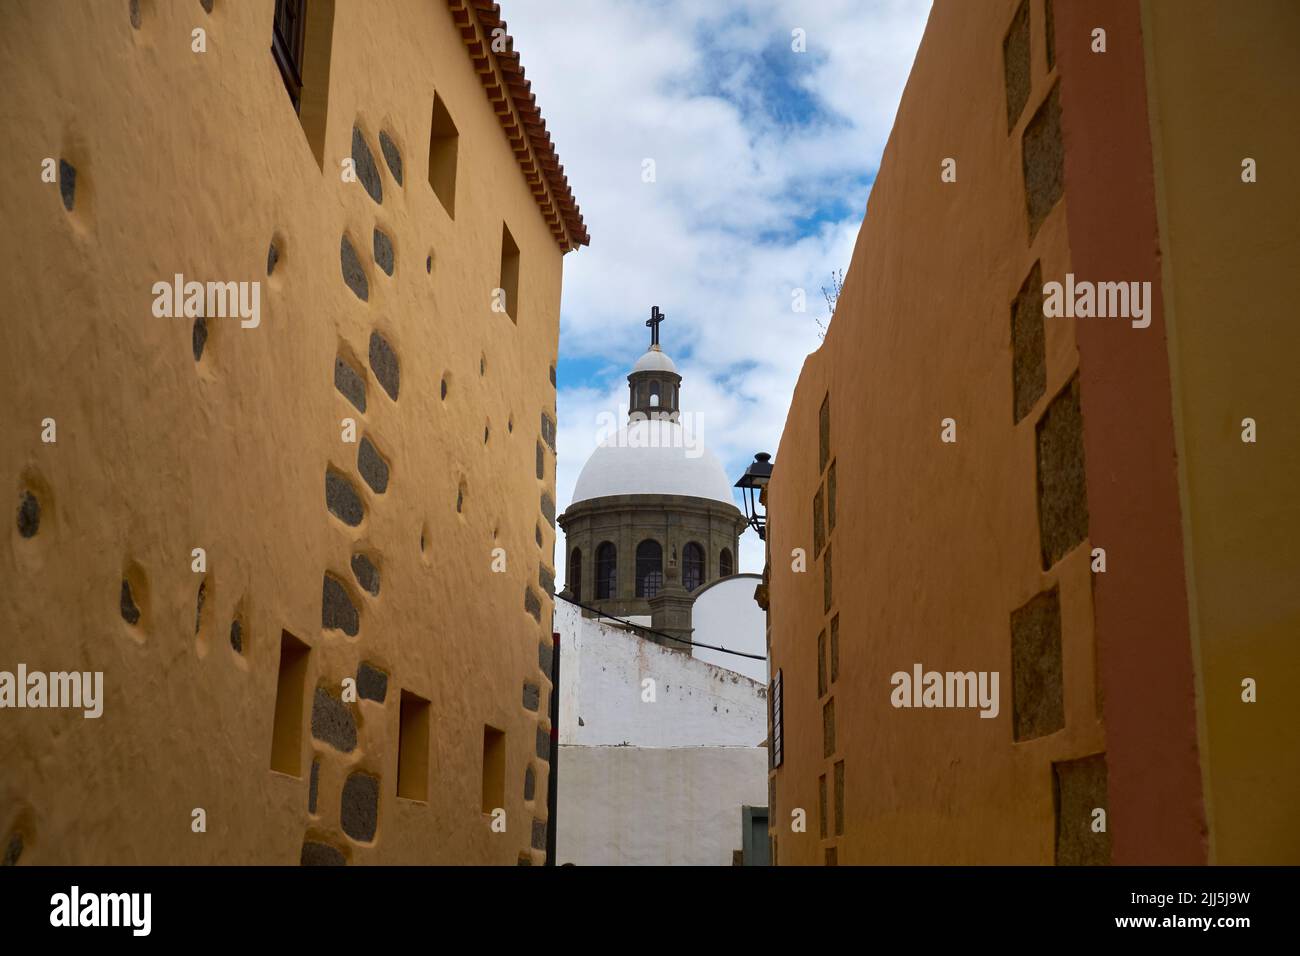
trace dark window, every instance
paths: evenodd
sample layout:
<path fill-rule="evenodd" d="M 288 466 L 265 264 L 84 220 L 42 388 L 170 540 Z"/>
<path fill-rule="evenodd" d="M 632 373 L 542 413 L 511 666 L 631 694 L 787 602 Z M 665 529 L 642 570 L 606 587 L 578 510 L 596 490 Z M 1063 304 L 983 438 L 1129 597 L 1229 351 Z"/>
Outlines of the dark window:
<path fill-rule="evenodd" d="M 404 798 L 427 801 L 430 710 L 430 701 L 402 689 L 399 702 L 399 723 L 397 795 Z"/>
<path fill-rule="evenodd" d="M 617 554 L 615 545 L 609 542 L 604 542 L 597 548 L 596 557 L 596 577 L 595 586 L 597 599 L 607 599 L 615 597 L 617 593 Z"/>
<path fill-rule="evenodd" d="M 514 322 L 518 322 L 519 315 L 518 296 L 520 269 L 520 251 L 507 226 L 503 223 L 500 272 L 500 288 L 503 294 L 505 311 Z"/>
<path fill-rule="evenodd" d="M 819 634 L 817 640 L 817 652 L 818 656 L 817 669 L 818 697 L 825 696 L 827 689 L 826 648 L 826 631 L 822 630 Z"/>
<path fill-rule="evenodd" d="M 273 721 L 273 739 L 271 751 L 271 769 L 293 776 L 300 776 L 301 744 L 304 704 L 310 647 L 286 631 L 282 631 L 279 672 Z"/>
<path fill-rule="evenodd" d="M 778 669 L 771 683 L 769 700 L 771 725 L 770 734 L 771 747 L 768 753 L 772 769 L 779 768 L 783 762 L 783 730 L 782 671 Z"/>
<path fill-rule="evenodd" d="M 636 552 L 636 592 L 636 597 L 653 598 L 661 588 L 663 583 L 662 560 L 662 549 L 659 543 L 653 540 L 647 539 L 638 544 Z"/>
<path fill-rule="evenodd" d="M 1046 0 L 1045 9 L 1046 52 L 1047 66 L 1049 71 L 1054 67 L 1055 61 L 1054 32 L 1054 21 L 1053 0 Z"/>
<path fill-rule="evenodd" d="M 303 57 L 305 38 L 306 0 L 275 0 L 272 52 L 296 112 L 300 109 L 303 81 Z"/>
<path fill-rule="evenodd" d="M 310 0 L 310 8 L 306 0 L 276 0 L 274 7 L 271 51 L 310 148 L 320 167 L 324 168 L 324 144 L 328 113 L 335 0 Z"/>
<path fill-rule="evenodd" d="M 483 814 L 491 814 L 505 802 L 505 732 L 489 726 L 484 726 L 483 742 L 482 797 L 481 803 Z"/>
<path fill-rule="evenodd" d="M 575 601 L 582 601 L 581 581 L 582 577 L 582 555 L 580 549 L 574 548 L 571 554 L 567 572 L 568 588 Z"/>
<path fill-rule="evenodd" d="M 432 114 L 429 165 L 429 181 L 436 195 L 450 217 L 454 218 L 458 148 L 458 131 L 441 97 L 435 94 Z"/>
<path fill-rule="evenodd" d="M 742 860 L 744 866 L 771 866 L 769 834 L 769 809 L 765 807 L 742 806 Z"/>
<path fill-rule="evenodd" d="M 650 394 L 649 405 L 652 407 L 658 407 L 660 404 L 660 390 L 658 381 L 652 381 L 649 385 L 649 396 Z"/>
<path fill-rule="evenodd" d="M 845 774 L 844 761 L 840 761 L 834 764 L 834 831 L 836 836 L 842 836 L 844 832 L 844 823 L 845 809 L 844 805 L 845 795 Z"/>
<path fill-rule="evenodd" d="M 824 498 L 824 486 L 820 484 L 814 497 L 812 506 L 814 555 L 820 555 L 825 543 Z"/>
<path fill-rule="evenodd" d="M 832 577 L 832 546 L 828 545 L 825 551 L 823 559 L 824 583 L 824 613 L 829 613 L 833 602 Z"/>
<path fill-rule="evenodd" d="M 704 552 L 700 545 L 692 542 L 685 545 L 683 552 L 683 585 L 687 591 L 692 591 L 698 588 L 704 583 L 705 571 L 705 561 Z"/>
<path fill-rule="evenodd" d="M 836 752 L 836 727 L 835 720 L 834 699 L 832 696 L 823 707 L 823 757 L 830 757 Z"/>
<path fill-rule="evenodd" d="M 719 554 L 719 577 L 727 577 L 734 573 L 733 568 L 733 560 L 731 551 L 724 547 Z"/>
<path fill-rule="evenodd" d="M 836 462 L 832 461 L 827 478 L 826 495 L 827 515 L 828 533 L 834 530 L 836 518 Z"/>
<path fill-rule="evenodd" d="M 830 457 L 830 422 L 829 393 L 827 393 L 821 406 L 819 413 L 819 475 L 824 471 Z"/>
<path fill-rule="evenodd" d="M 830 679 L 832 683 L 838 680 L 839 666 L 839 616 L 838 614 L 831 620 L 830 641 Z"/>

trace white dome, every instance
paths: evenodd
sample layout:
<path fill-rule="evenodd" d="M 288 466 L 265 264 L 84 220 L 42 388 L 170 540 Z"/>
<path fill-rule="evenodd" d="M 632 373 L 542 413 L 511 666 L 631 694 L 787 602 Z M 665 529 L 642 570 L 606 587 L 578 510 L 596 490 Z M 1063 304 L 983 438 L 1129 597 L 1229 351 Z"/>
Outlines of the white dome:
<path fill-rule="evenodd" d="M 673 361 L 666 354 L 656 347 L 652 347 L 638 359 L 632 368 L 632 372 L 653 371 L 662 371 L 677 373 L 677 369 Z"/>
<path fill-rule="evenodd" d="M 711 452 L 685 433 L 680 423 L 662 419 L 635 421 L 598 446 L 585 464 L 576 482 L 572 503 L 603 497 L 619 495 L 680 495 L 721 501 L 735 507 L 731 484 L 719 459 Z"/>

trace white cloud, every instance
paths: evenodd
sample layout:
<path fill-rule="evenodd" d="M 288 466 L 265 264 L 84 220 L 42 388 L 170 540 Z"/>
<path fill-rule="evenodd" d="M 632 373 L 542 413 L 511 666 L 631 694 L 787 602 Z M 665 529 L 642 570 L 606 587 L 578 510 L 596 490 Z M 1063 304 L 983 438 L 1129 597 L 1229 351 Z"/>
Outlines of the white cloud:
<path fill-rule="evenodd" d="M 820 288 L 830 284 L 830 272 L 847 266 L 874 176 L 930 7 L 924 0 L 863 3 L 859 0 L 506 0 L 503 11 L 592 236 L 592 245 L 566 257 L 560 359 L 590 357 L 618 373 L 586 382 L 560 381 L 557 497 L 561 510 L 569 502 L 578 472 L 598 440 L 597 415 L 626 404 L 625 370 L 645 347 L 648 308 L 657 303 L 668 316 L 660 335 L 683 375 L 683 408 L 703 415 L 706 441 L 737 477 L 758 450 L 776 451 L 793 387 L 806 354 L 819 346 L 815 318 L 827 315 Z M 742 537 L 741 570 L 762 570 L 762 544 L 750 532 Z M 807 291 L 807 313 L 793 313 L 790 294 L 796 286 Z M 806 30 L 807 53 L 791 52 L 791 30 Z M 657 182 L 642 182 L 642 162 L 655 159 Z M 559 580 L 565 563 L 563 542 L 556 548 Z"/>

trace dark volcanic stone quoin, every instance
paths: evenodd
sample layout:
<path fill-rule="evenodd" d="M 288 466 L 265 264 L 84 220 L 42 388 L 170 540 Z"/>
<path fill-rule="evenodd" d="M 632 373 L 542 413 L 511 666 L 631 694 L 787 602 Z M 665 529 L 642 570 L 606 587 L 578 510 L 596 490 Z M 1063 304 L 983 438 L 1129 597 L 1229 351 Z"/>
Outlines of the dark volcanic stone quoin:
<path fill-rule="evenodd" d="M 17 518 L 17 525 L 20 535 L 24 538 L 31 538 L 38 532 L 40 521 L 40 505 L 38 499 L 29 491 L 24 491 L 20 499 Z"/>
<path fill-rule="evenodd" d="M 400 151 L 396 145 L 385 131 L 381 130 L 379 136 L 381 151 L 396 183 L 400 186 L 403 182 L 403 166 Z"/>
<path fill-rule="evenodd" d="M 357 729 L 355 720 L 349 706 L 319 686 L 315 692 L 311 721 L 311 731 L 314 738 L 329 744 L 344 752 L 350 752 L 355 749 L 357 741 Z"/>
<path fill-rule="evenodd" d="M 354 126 L 352 141 L 352 154 L 357 178 L 370 196 L 377 203 L 382 205 L 382 185 L 381 178 L 372 153 L 358 127 Z"/>
<path fill-rule="evenodd" d="M 371 368 L 382 387 L 393 400 L 397 401 L 400 385 L 400 368 L 397 356 L 390 343 L 377 332 L 372 332 L 369 343 L 369 360 Z"/>
<path fill-rule="evenodd" d="M 364 507 L 357 493 L 348 480 L 336 472 L 327 471 L 325 478 L 325 497 L 328 510 L 346 524 L 354 527 L 360 524 L 364 517 Z"/>
<path fill-rule="evenodd" d="M 368 485 L 378 494 L 384 493 L 387 489 L 389 478 L 389 467 L 368 437 L 363 437 L 359 443 L 357 464 L 358 470 Z"/>
<path fill-rule="evenodd" d="M 326 574 L 323 579 L 322 602 L 322 628 L 327 629 L 338 629 L 350 636 L 356 636 L 359 631 L 359 613 L 344 585 L 331 575 Z"/>
<path fill-rule="evenodd" d="M 341 239 L 340 251 L 342 276 L 345 282 L 358 298 L 363 301 L 368 301 L 368 281 L 355 250 L 348 237 L 344 235 Z"/>

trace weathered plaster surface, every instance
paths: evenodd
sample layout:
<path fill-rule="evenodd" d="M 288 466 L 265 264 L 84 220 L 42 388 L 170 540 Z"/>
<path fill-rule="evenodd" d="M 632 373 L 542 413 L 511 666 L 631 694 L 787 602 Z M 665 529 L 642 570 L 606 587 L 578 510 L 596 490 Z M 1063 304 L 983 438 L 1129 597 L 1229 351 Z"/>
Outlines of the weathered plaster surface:
<path fill-rule="evenodd" d="M 1293 156 L 1300 155 L 1300 124 L 1280 119 L 1300 114 L 1300 66 L 1293 45 L 1300 32 L 1300 7 L 1285 0 L 1238 6 L 1159 0 L 1142 6 L 1152 145 L 1155 160 L 1164 305 L 1176 426 L 1184 547 L 1201 721 L 1200 749 L 1210 830 L 1210 862 L 1227 864 L 1293 864 L 1300 860 L 1300 759 L 1300 698 L 1286 689 L 1300 685 L 1300 660 L 1294 636 L 1300 632 L 1300 503 L 1294 491 L 1300 471 L 1300 390 L 1294 361 L 1300 350 L 1293 285 L 1300 251 L 1300 196 L 1289 173 Z M 1244 417 L 1255 418 L 1260 433 L 1255 445 L 1240 442 Z M 1260 171 L 1254 184 L 1241 182 L 1242 160 L 1253 157 Z M 1242 680 L 1257 680 L 1257 703 L 1242 703 Z"/>
<path fill-rule="evenodd" d="M 765 806 L 766 748 L 679 747 L 671 748 L 561 746 L 559 757 L 559 822 L 557 862 L 581 865 L 732 865 L 732 853 L 742 847 L 742 806 Z"/>
<path fill-rule="evenodd" d="M 742 675 L 693 657 L 683 650 L 671 650 L 622 629 L 581 615 L 576 608 L 560 600 L 554 614 L 563 652 L 560 680 L 560 709 L 557 861 L 588 865 L 727 865 L 740 845 L 742 805 L 766 806 L 766 687 Z"/>
<path fill-rule="evenodd" d="M 555 612 L 556 629 L 562 636 L 560 743 L 592 746 L 689 747 L 757 747 L 766 737 L 766 687 L 748 677 L 641 638 L 623 628 L 582 617 L 576 608 L 560 600 Z M 654 680 L 654 703 L 643 700 L 645 680 Z"/>
<path fill-rule="evenodd" d="M 538 645 L 549 645 L 551 601 L 539 585 L 539 563 L 551 565 L 554 531 L 541 514 L 543 496 L 554 499 L 552 451 L 539 480 L 533 460 L 541 412 L 553 416 L 561 260 L 444 4 L 402 0 L 381 4 L 337 3 L 323 168 L 312 153 L 270 53 L 272 2 L 147 4 L 134 30 L 124 3 L 6 3 L 0 33 L 0 215 L 5 347 L 0 353 L 0 469 L 14 510 L 28 491 L 40 499 L 39 532 L 24 538 L 13 520 L 0 559 L 0 666 L 104 671 L 106 701 L 99 721 L 56 710 L 6 710 L 0 716 L 0 829 L 24 836 L 23 863 L 298 863 L 305 838 L 339 848 L 350 863 L 516 862 L 545 806 L 547 764 L 534 755 L 539 715 L 521 704 L 521 685 L 540 682 Z M 262 281 L 260 327 L 213 317 L 200 362 L 192 357 L 192 322 L 153 316 L 151 285 L 178 272 L 193 280 Z M 386 698 L 352 704 L 359 740 L 348 754 L 312 739 L 307 720 L 315 686 L 337 687 L 365 659 L 390 675 Z M 298 777 L 271 771 L 271 746 L 282 629 L 309 645 Z M 431 701 L 427 803 L 396 797 L 400 689 Z M 459 126 L 461 167 L 453 222 L 424 177 L 434 90 Z M 505 730 L 507 835 L 492 835 L 480 811 L 483 725 Z M 383 130 L 404 159 L 404 183 L 381 161 L 382 205 L 339 173 L 357 127 L 377 158 Z M 380 779 L 374 841 L 349 840 L 339 824 L 344 781 L 355 772 Z M 488 309 L 498 275 L 503 220 L 522 251 L 518 323 Z M 322 628 L 322 575 L 340 580 L 359 612 L 358 636 Z M 345 416 L 373 441 L 390 470 L 381 494 L 357 474 L 357 447 L 339 440 Z M 327 470 L 347 476 L 365 511 L 354 527 L 329 514 L 324 498 Z M 62 158 L 77 170 L 71 209 L 39 176 L 42 157 Z M 401 373 L 395 401 L 371 361 L 372 332 L 390 343 Z M 343 281 L 339 243 L 349 235 L 369 288 L 364 302 Z M 334 384 L 339 356 L 365 381 L 364 412 Z M 359 586 L 349 564 L 363 551 L 383 576 L 378 595 Z M 197 576 L 190 568 L 193 547 L 208 552 L 202 625 L 195 635 Z M 370 254 L 375 227 L 392 240 L 393 276 L 376 267 Z M 119 611 L 124 577 L 142 614 L 131 626 Z M 309 768 L 320 757 L 317 813 L 309 815 Z M 191 29 L 207 29 L 207 53 L 191 53 Z M 531 765 L 540 801 L 524 801 L 525 771 Z M 206 809 L 208 832 L 191 833 L 191 810 Z M 39 440 L 45 417 L 57 420 L 57 444 Z M 240 617 L 242 654 L 230 647 L 227 629 Z M 495 546 L 507 549 L 507 571 L 490 571 Z"/>
<path fill-rule="evenodd" d="M 1052 764 L 1105 751 L 1097 701 L 1087 539 L 1045 570 L 1040 557 L 1036 424 L 1078 369 L 1073 319 L 1047 321 L 1042 334 L 1045 386 L 1017 421 L 1012 317 L 1017 296 L 1036 262 L 1045 280 L 1068 272 L 1067 199 L 1054 203 L 1031 238 L 1021 139 L 1059 78 L 1047 65 L 1042 5 L 1030 0 L 1028 99 L 1008 132 L 1002 42 L 1019 4 L 942 2 L 934 6 L 880 168 L 833 322 L 821 348 L 804 362 L 768 487 L 772 669 L 783 671 L 784 765 L 775 772 L 774 829 L 779 864 L 821 865 L 833 847 L 839 863 L 1052 863 L 1055 854 Z M 1012 612 L 1054 587 L 1060 588 L 1063 729 L 1017 743 L 1013 736 Z M 999 716 L 983 720 L 975 709 L 894 709 L 890 676 L 917 663 L 929 670 L 999 672 Z M 844 763 L 844 836 L 818 836 L 819 778 L 832 782 L 839 761 Z M 835 524 L 819 557 L 813 545 L 813 501 L 834 466 L 836 477 Z M 817 682 L 818 635 L 839 618 L 839 676 L 819 696 Z M 829 455 L 821 469 L 819 412 L 829 392 Z M 941 182 L 941 161 L 956 158 L 957 182 Z M 941 442 L 941 422 L 955 420 L 957 442 Z M 806 811 L 807 832 L 792 832 L 791 812 Z M 791 569 L 796 547 L 807 554 L 806 572 Z M 823 722 L 833 701 L 834 728 Z M 833 553 L 833 576 L 823 571 Z"/>

